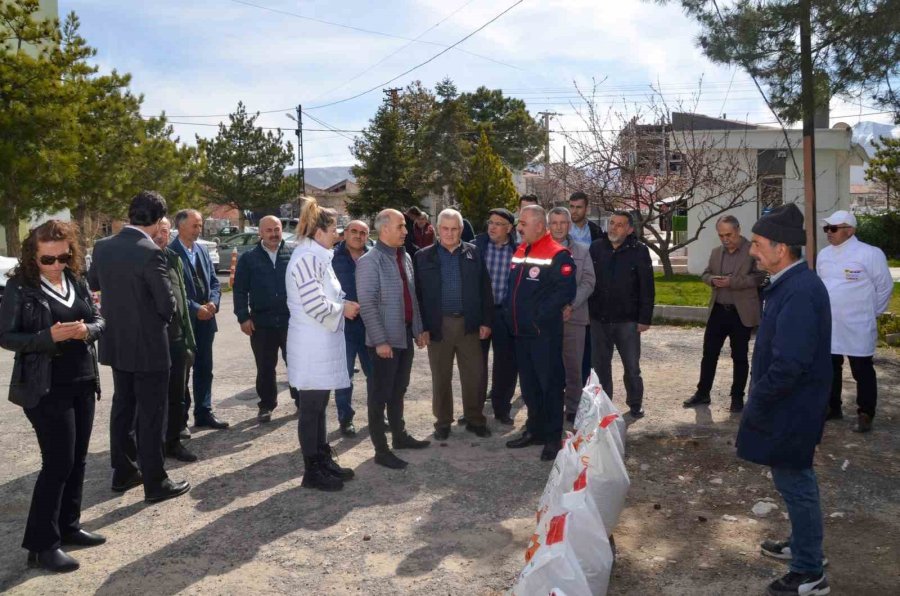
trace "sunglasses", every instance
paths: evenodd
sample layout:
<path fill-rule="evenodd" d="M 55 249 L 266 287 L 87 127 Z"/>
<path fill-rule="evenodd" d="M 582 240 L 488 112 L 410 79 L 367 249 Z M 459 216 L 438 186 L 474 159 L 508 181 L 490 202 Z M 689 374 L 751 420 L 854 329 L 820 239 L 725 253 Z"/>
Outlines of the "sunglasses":
<path fill-rule="evenodd" d="M 61 265 L 66 265 L 70 263 L 72 259 L 72 253 L 64 253 L 56 256 L 52 255 L 43 255 L 39 257 L 39 263 L 43 265 L 48 266 L 52 265 L 58 261 Z"/>
<path fill-rule="evenodd" d="M 827 233 L 834 233 L 838 231 L 838 230 L 850 228 L 852 226 L 840 225 L 842 226 L 832 225 L 823 225 L 823 231 Z"/>

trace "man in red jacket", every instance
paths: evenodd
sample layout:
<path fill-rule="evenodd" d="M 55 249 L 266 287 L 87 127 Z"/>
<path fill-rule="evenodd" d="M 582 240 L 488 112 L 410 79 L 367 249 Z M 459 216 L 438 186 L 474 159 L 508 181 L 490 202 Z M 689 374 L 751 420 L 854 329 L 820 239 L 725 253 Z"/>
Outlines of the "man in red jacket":
<path fill-rule="evenodd" d="M 547 228 L 545 211 L 541 206 L 532 205 L 522 208 L 517 229 L 523 241 L 513 256 L 510 271 L 506 315 L 515 340 L 522 395 L 528 409 L 526 428 L 520 438 L 507 442 L 508 448 L 520 448 L 538 444 L 545 445 L 540 458 L 545 461 L 554 460 L 560 445 L 563 423 L 564 364 L 562 358 L 563 308 L 573 302 L 576 291 L 575 264 L 570 252 L 552 239 Z"/>

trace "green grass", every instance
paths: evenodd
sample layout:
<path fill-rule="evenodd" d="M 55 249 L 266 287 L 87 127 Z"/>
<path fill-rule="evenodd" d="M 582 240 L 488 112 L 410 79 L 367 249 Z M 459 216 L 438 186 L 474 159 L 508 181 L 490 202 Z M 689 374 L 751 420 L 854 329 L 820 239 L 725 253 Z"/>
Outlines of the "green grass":
<path fill-rule="evenodd" d="M 900 267 L 900 258 L 890 258 L 889 257 L 888 262 L 889 267 Z"/>
<path fill-rule="evenodd" d="M 683 306 L 708 306 L 712 288 L 700 281 L 700 277 L 695 275 L 679 274 L 674 275 L 670 278 L 663 278 L 661 273 L 656 273 L 655 278 L 656 304 Z"/>
<path fill-rule="evenodd" d="M 896 316 L 900 316 L 900 282 L 895 282 L 893 292 L 887 310 L 892 313 Z"/>

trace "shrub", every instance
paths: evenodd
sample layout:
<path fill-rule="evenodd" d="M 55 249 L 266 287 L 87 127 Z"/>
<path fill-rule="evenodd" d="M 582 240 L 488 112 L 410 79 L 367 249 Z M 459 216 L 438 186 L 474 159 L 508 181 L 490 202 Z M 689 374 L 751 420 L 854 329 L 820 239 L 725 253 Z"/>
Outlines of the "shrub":
<path fill-rule="evenodd" d="M 890 211 L 881 214 L 873 215 L 860 215 L 856 218 L 858 223 L 857 232 L 857 237 L 864 242 L 880 248 L 884 251 L 888 258 L 900 258 L 900 211 Z"/>

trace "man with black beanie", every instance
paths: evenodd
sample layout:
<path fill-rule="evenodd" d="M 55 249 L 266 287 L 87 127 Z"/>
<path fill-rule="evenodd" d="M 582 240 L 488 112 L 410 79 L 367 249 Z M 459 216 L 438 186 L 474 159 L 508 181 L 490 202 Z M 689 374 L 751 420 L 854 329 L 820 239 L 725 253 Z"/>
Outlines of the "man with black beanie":
<path fill-rule="evenodd" d="M 802 258 L 802 247 L 806 240 L 802 214 L 795 204 L 787 204 L 760 218 L 753 227 L 750 254 L 772 278 L 763 293 L 764 306 L 753 355 L 750 390 L 736 441 L 739 458 L 770 467 L 775 486 L 784 499 L 791 524 L 791 537 L 783 541 L 766 540 L 760 547 L 764 555 L 791 561 L 789 573 L 769 585 L 768 594 L 823 595 L 831 592 L 823 570 L 823 523 L 817 479 L 812 467 L 815 450 L 822 436 L 831 383 L 831 314 L 828 294 L 823 283 Z"/>

